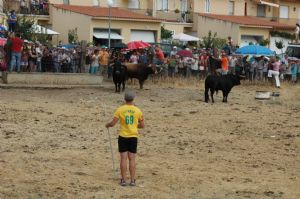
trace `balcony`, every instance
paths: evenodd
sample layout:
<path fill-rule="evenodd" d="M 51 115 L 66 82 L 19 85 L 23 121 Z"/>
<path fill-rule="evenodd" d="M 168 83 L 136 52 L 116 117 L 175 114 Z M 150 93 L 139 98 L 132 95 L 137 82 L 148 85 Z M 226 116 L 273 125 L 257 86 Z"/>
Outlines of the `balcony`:
<path fill-rule="evenodd" d="M 15 10 L 16 14 L 35 15 L 49 15 L 49 5 L 48 1 L 43 1 L 45 2 L 41 4 L 37 3 L 33 3 L 30 0 L 25 2 L 25 5 L 23 2 L 22 4 L 20 0 L 11 0 L 9 1 L 5 1 L 3 7 L 3 12 L 7 13 L 11 11 L 11 10 Z"/>
<path fill-rule="evenodd" d="M 160 19 L 167 21 L 169 21 L 181 23 L 193 23 L 193 14 L 191 13 L 185 13 L 187 12 L 180 13 L 180 10 L 177 14 L 174 10 L 155 10 L 157 11 L 150 9 L 134 9 L 126 8 L 129 10 L 133 12 L 136 12 L 145 15 L 149 16 L 153 16 Z"/>

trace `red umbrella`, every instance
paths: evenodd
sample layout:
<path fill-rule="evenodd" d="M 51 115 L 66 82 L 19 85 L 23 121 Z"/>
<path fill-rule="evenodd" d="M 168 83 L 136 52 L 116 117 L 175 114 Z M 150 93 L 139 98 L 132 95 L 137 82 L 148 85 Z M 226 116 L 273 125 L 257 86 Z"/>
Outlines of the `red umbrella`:
<path fill-rule="evenodd" d="M 6 44 L 7 40 L 6 38 L 0 38 L 0 46 L 4 46 Z"/>
<path fill-rule="evenodd" d="M 181 50 L 177 52 L 177 55 L 185 57 L 193 57 L 193 55 L 191 51 L 187 50 Z"/>
<path fill-rule="evenodd" d="M 147 48 L 151 46 L 150 44 L 142 41 L 131 41 L 133 42 L 129 42 L 127 45 L 129 50 L 140 49 Z"/>

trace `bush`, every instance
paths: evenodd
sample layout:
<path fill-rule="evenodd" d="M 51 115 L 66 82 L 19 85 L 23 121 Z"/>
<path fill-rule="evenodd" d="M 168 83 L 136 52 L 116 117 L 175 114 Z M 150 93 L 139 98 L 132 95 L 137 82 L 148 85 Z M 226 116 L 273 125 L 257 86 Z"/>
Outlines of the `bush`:
<path fill-rule="evenodd" d="M 287 32 L 283 32 L 272 30 L 274 31 L 270 31 L 270 35 L 274 37 L 280 37 L 288 39 L 295 39 L 295 35 Z"/>

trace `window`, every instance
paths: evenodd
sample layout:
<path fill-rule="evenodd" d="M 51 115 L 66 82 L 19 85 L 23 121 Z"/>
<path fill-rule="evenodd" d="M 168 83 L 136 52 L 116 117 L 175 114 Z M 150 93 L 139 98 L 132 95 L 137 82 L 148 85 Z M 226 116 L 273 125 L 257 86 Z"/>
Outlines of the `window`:
<path fill-rule="evenodd" d="M 211 1 L 209 0 L 205 0 L 205 12 L 208 13 L 210 12 L 210 8 L 211 4 L 210 5 Z"/>
<path fill-rule="evenodd" d="M 287 6 L 280 6 L 280 18 L 285 18 L 285 19 L 289 18 L 289 7 Z"/>
<path fill-rule="evenodd" d="M 187 0 L 180 0 L 180 11 L 182 12 L 186 12 L 188 9 L 188 4 Z"/>
<path fill-rule="evenodd" d="M 128 8 L 131 9 L 140 9 L 140 1 L 138 0 L 129 0 L 128 4 Z"/>
<path fill-rule="evenodd" d="M 63 0 L 63 3 L 67 5 L 69 5 L 69 3 L 70 5 L 69 0 Z"/>
<path fill-rule="evenodd" d="M 265 17 L 266 15 L 266 6 L 262 4 L 258 4 L 257 7 L 257 17 Z"/>
<path fill-rule="evenodd" d="M 156 9 L 159 10 L 168 10 L 168 0 L 156 0 Z"/>
<path fill-rule="evenodd" d="M 93 6 L 100 6 L 100 0 L 93 0 Z"/>
<path fill-rule="evenodd" d="M 229 13 L 228 14 L 230 15 L 234 15 L 235 2 L 233 1 L 229 1 Z"/>

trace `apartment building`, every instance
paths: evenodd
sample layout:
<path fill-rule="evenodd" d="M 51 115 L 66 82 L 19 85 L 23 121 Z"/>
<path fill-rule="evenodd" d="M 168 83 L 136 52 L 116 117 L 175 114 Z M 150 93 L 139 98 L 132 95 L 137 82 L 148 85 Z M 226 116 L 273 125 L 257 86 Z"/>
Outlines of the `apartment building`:
<path fill-rule="evenodd" d="M 201 1 L 197 1 L 197 5 L 193 4 L 198 14 L 197 27 L 198 36 L 206 36 L 209 30 L 217 32 L 219 36 L 224 38 L 231 36 L 236 44 L 243 46 L 251 42 L 253 43 L 257 43 L 262 40 L 268 39 L 271 40 L 270 31 L 275 30 L 292 32 L 295 26 L 296 22 L 300 20 L 300 17 L 295 13 L 300 12 L 300 1 L 294 0 L 249 0 L 238 1 L 238 0 L 205 0 Z M 205 27 L 207 28 L 200 28 Z"/>

